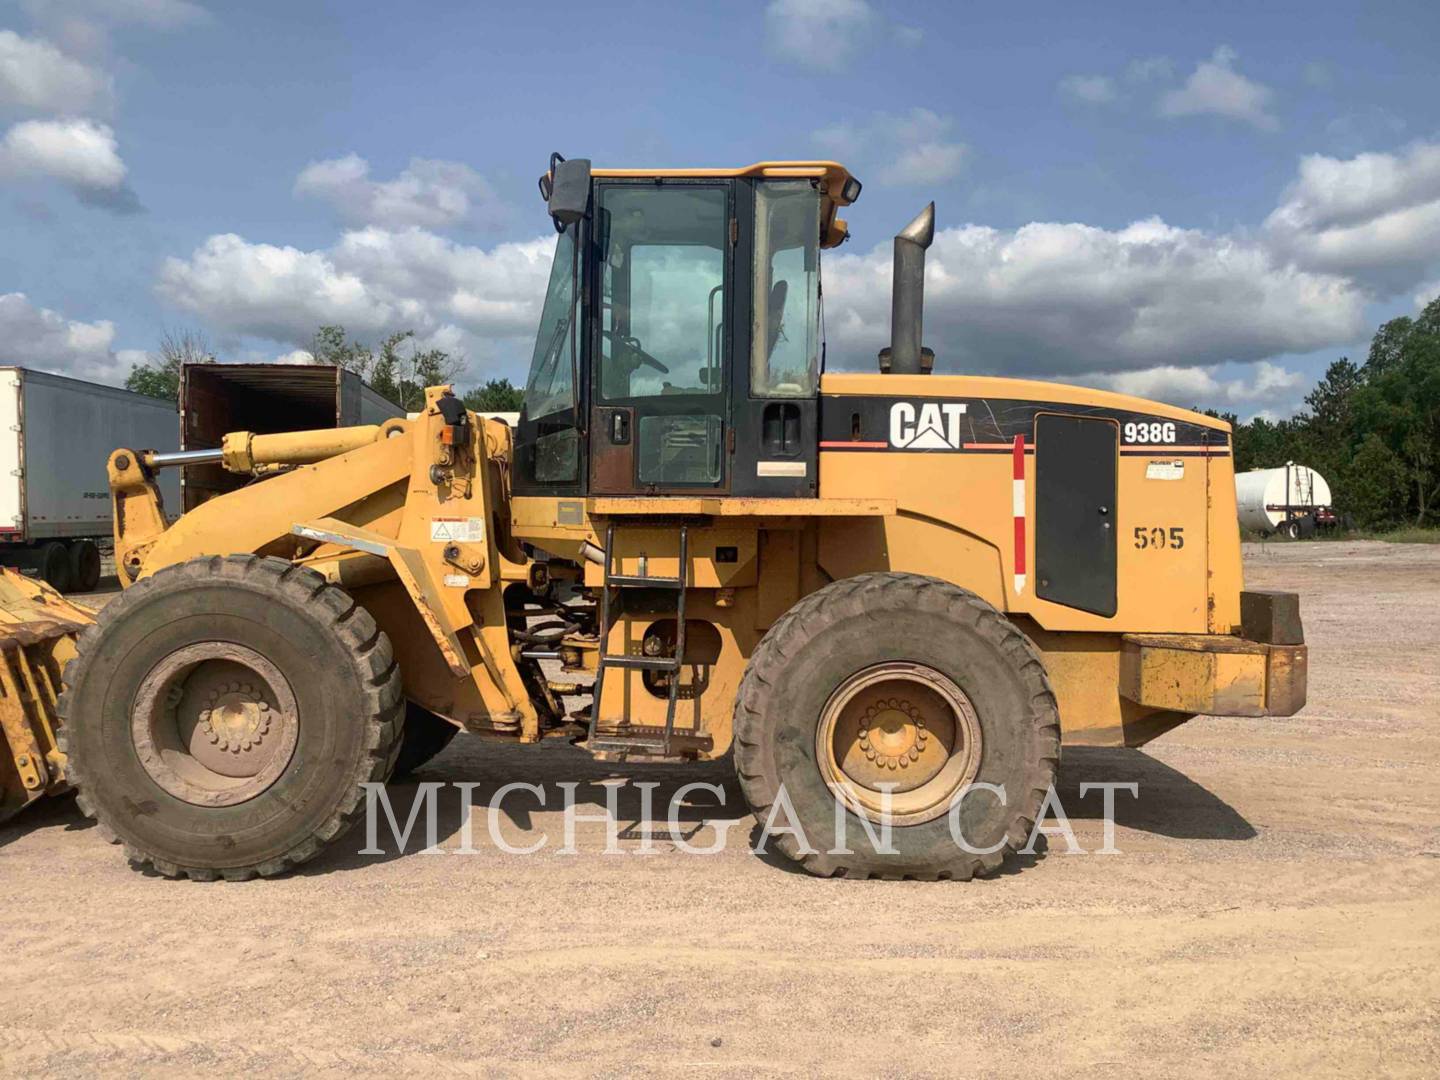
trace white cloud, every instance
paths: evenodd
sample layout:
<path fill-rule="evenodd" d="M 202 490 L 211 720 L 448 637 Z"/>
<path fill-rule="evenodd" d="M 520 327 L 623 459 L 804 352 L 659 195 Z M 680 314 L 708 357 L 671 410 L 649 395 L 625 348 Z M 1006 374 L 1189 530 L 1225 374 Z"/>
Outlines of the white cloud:
<path fill-rule="evenodd" d="M 314 251 L 250 242 L 234 234 L 212 236 L 187 259 L 168 258 L 162 266 L 157 286 L 162 298 L 220 330 L 304 347 L 319 324 L 340 323 L 353 334 L 374 339 L 396 330 L 413 329 L 422 347 L 441 347 L 479 362 L 522 360 L 530 351 L 548 279 L 553 236 L 486 249 L 457 243 L 418 228 L 392 230 L 373 227 L 345 232 L 330 249 Z"/>
<path fill-rule="evenodd" d="M 1440 298 L 1440 279 L 1422 284 L 1416 291 L 1413 298 L 1417 312 L 1422 310 L 1432 302 Z"/>
<path fill-rule="evenodd" d="M 44 39 L 21 37 L 12 31 L 0 29 L 0 110 L 34 113 L 77 113 L 108 110 L 112 104 L 113 86 L 110 78 L 104 73 L 67 55 Z"/>
<path fill-rule="evenodd" d="M 1174 75 L 1174 64 L 1168 57 L 1154 56 L 1132 60 L 1127 66 L 1125 72 L 1126 79 L 1131 82 L 1138 83 L 1167 80 Z"/>
<path fill-rule="evenodd" d="M 1355 276 L 1378 290 L 1391 293 L 1408 289 L 1440 263 L 1440 142 L 1417 142 L 1397 153 L 1366 153 L 1344 160 L 1322 155 L 1308 155 L 1301 160 L 1299 174 L 1265 222 L 1265 234 L 1276 250 L 1306 268 Z"/>
<path fill-rule="evenodd" d="M 393 228 L 407 227 L 442 228 L 498 218 L 502 209 L 494 191 L 484 178 L 463 163 L 415 158 L 393 181 L 371 180 L 369 162 L 352 152 L 344 157 L 311 163 L 299 174 L 294 189 L 296 195 L 315 197 L 330 203 L 349 222 Z"/>
<path fill-rule="evenodd" d="M 923 108 L 916 108 L 905 114 L 876 114 L 861 124 L 841 123 L 833 124 L 814 133 L 813 138 L 826 151 L 843 159 L 854 168 L 875 167 L 882 185 L 942 184 L 958 175 L 968 154 L 968 146 L 951 138 L 952 120 Z"/>
<path fill-rule="evenodd" d="M 1071 75 L 1062 79 L 1058 85 L 1058 90 L 1063 97 L 1074 102 L 1092 105 L 1113 103 L 1119 96 L 1113 79 L 1103 75 Z"/>
<path fill-rule="evenodd" d="M 1078 381 L 1105 387 L 1120 392 L 1188 407 L 1214 407 L 1236 411 L 1247 417 L 1269 406 L 1279 406 L 1289 414 L 1296 410 L 1302 389 L 1309 385 L 1309 379 L 1301 373 L 1263 359 L 1249 367 L 1250 379 L 1222 379 L 1217 377 L 1215 368 L 1163 366 L 1130 372 L 1091 375 Z"/>
<path fill-rule="evenodd" d="M 56 311 L 34 305 L 23 292 L 0 293 L 0 338 L 9 357 L 28 366 L 87 379 L 109 382 L 120 382 L 128 371 L 127 358 L 135 358 L 134 350 L 114 351 L 115 327 L 108 319 L 90 323 L 67 319 Z"/>
<path fill-rule="evenodd" d="M 765 32 L 767 48 L 775 56 L 811 71 L 836 72 L 845 70 L 880 20 L 866 0 L 772 0 L 765 12 Z"/>
<path fill-rule="evenodd" d="M 1074 223 L 1033 223 L 1011 231 L 972 225 L 939 231 L 928 259 L 925 336 L 943 370 L 1049 376 L 1256 361 L 1279 354 L 1306 352 L 1362 335 L 1366 294 L 1345 278 L 1300 270 L 1277 262 L 1263 244 L 1230 236 L 1177 228 L 1153 218 L 1115 231 Z M 826 297 L 832 356 L 843 366 L 868 368 L 889 334 L 891 244 L 887 240 L 867 253 L 833 255 L 826 266 Z"/>
<path fill-rule="evenodd" d="M 1275 130 L 1279 122 L 1271 110 L 1274 93 L 1270 88 L 1233 70 L 1237 54 L 1232 48 L 1221 45 L 1209 60 L 1200 62 L 1181 88 L 1166 92 L 1159 101 L 1159 113 L 1170 118 L 1210 114 L 1243 121 L 1263 130 Z"/>
<path fill-rule="evenodd" d="M 138 201 L 126 185 L 127 169 L 119 155 L 113 131 L 106 125 L 84 119 L 24 121 L 13 126 L 0 141 L 0 179 L 51 178 L 70 188 L 82 201 L 119 212 L 131 212 L 139 209 Z"/>
<path fill-rule="evenodd" d="M 209 18 L 207 10 L 191 0 L 24 0 L 24 5 L 33 19 L 41 22 L 59 20 L 90 19 L 116 24 L 138 24 L 160 29 L 169 29 L 205 21 Z"/>

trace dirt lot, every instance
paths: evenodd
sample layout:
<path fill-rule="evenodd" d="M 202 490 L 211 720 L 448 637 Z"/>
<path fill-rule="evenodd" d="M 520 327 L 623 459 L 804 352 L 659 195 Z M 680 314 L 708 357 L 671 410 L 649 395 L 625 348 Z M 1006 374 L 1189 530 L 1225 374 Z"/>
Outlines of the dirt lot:
<path fill-rule="evenodd" d="M 577 855 L 564 856 L 559 812 L 523 813 L 523 796 L 503 833 L 514 844 L 548 836 L 548 848 L 531 858 L 497 852 L 476 823 L 476 855 L 362 857 L 363 835 L 295 877 L 244 884 L 173 882 L 132 872 L 64 800 L 0 828 L 0 940 L 7 976 L 0 988 L 0 1062 L 8 1073 L 192 1074 L 203 1067 L 274 1072 L 644 1073 L 702 1069 L 704 1075 L 805 1072 L 1241 1075 L 1263 1071 L 1436 1076 L 1440 1060 L 1440 547 L 1314 542 L 1246 549 L 1250 584 L 1300 590 L 1311 650 L 1310 706 L 1291 720 L 1199 719 L 1139 751 L 1073 751 L 1063 761 L 1061 791 L 1086 849 L 1101 845 L 1098 798 L 1078 799 L 1082 780 L 1138 780 L 1140 799 L 1119 798 L 1116 856 L 1045 854 L 1020 872 L 969 885 L 814 881 L 734 844 L 714 858 L 685 857 L 661 841 L 658 854 L 603 855 L 604 826 L 581 825 Z M 602 801 L 606 769 L 564 745 L 518 752 L 462 737 L 419 778 L 482 781 L 478 799 L 509 779 L 546 784 L 580 779 L 581 798 Z M 732 820 L 737 842 L 751 831 L 732 783 L 725 811 L 695 811 L 701 844 Z M 658 781 L 657 804 L 688 779 L 723 780 L 716 767 L 632 769 L 633 779 Z M 459 846 L 458 797 L 448 788 L 439 814 L 445 849 Z M 620 801 L 632 824 L 639 801 L 632 788 Z"/>

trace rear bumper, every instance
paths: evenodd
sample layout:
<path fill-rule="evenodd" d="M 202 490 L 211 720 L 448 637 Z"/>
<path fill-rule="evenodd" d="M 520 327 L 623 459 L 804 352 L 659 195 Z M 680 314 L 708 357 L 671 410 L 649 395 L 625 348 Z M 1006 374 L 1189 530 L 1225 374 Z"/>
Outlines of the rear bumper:
<path fill-rule="evenodd" d="M 1148 708 L 1192 714 L 1244 716 L 1292 716 L 1305 705 L 1307 688 L 1307 652 L 1298 612 L 1298 599 L 1294 594 L 1250 592 L 1242 594 L 1242 631 L 1240 635 L 1196 635 L 1134 634 L 1122 636 L 1120 687 L 1122 697 Z"/>

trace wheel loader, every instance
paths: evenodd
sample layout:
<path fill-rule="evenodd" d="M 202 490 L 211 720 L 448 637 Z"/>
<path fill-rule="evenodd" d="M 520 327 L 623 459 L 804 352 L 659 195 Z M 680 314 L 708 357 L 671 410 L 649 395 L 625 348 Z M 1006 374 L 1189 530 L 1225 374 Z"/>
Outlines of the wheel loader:
<path fill-rule="evenodd" d="M 759 821 L 788 824 L 777 846 L 814 875 L 962 880 L 993 871 L 1027 840 L 1055 777 L 1061 744 L 1137 747 L 1196 715 L 1291 716 L 1305 703 L 1306 650 L 1295 596 L 1243 591 L 1229 425 L 1185 409 L 1083 387 L 933 371 L 946 362 L 922 344 L 924 261 L 935 231 L 933 203 L 896 236 L 889 344 L 870 373 L 826 372 L 821 257 L 849 234 L 839 212 L 859 197 L 861 183 L 834 161 L 768 162 L 737 169 L 602 169 L 555 154 L 539 184 L 557 239 L 518 424 L 470 414 L 448 386 L 427 388 L 420 412 L 377 425 L 311 432 L 230 433 L 218 449 L 168 454 L 121 447 L 108 460 L 121 594 L 80 634 L 60 698 L 57 759 L 82 806 L 136 863 L 170 876 L 235 879 L 284 872 L 335 842 L 363 811 L 365 786 L 422 763 L 457 731 L 529 745 L 560 737 L 615 764 L 730 759 Z M 250 481 L 166 524 L 156 481 L 161 469 L 215 462 Z"/>

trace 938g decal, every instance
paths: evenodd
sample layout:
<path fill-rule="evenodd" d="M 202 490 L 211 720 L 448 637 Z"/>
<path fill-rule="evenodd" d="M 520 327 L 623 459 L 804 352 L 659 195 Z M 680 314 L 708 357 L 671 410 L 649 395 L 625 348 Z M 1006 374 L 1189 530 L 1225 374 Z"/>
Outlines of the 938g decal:
<path fill-rule="evenodd" d="M 1132 422 L 1122 424 L 1122 442 L 1126 444 L 1174 444 L 1177 440 L 1177 425 L 1174 421 Z"/>

